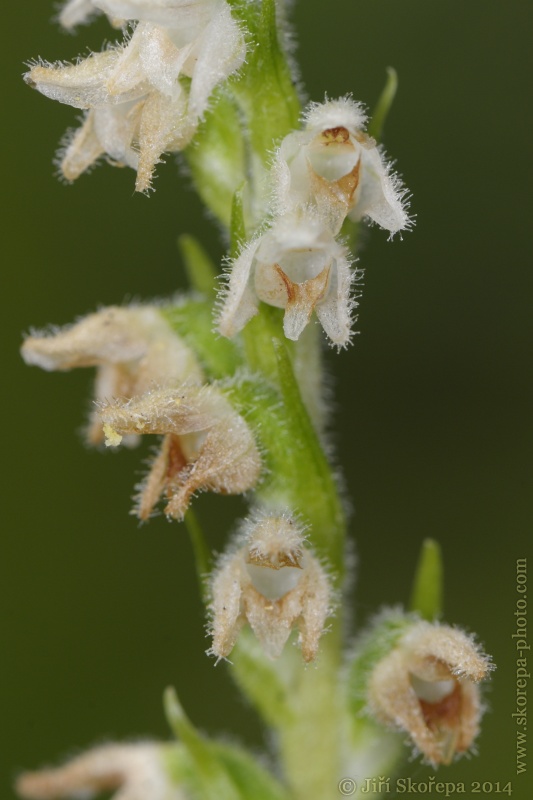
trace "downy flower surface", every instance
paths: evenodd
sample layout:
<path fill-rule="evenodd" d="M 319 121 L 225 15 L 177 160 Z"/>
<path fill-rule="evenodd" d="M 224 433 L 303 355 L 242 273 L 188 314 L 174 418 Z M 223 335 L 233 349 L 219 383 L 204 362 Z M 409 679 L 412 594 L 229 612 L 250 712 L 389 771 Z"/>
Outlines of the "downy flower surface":
<path fill-rule="evenodd" d="M 213 643 L 208 652 L 221 659 L 229 655 L 244 624 L 248 622 L 267 655 L 274 659 L 279 657 L 293 629 L 299 629 L 299 642 L 304 660 L 308 662 L 314 660 L 332 603 L 331 591 L 326 571 L 305 545 L 304 529 L 289 513 L 271 514 L 255 514 L 244 526 L 241 548 L 223 557 L 212 579 L 211 628 Z"/>
<path fill-rule="evenodd" d="M 184 800 L 185 795 L 168 777 L 164 768 L 162 747 L 151 742 L 126 745 L 111 744 L 96 748 L 80 755 L 60 767 L 22 774 L 18 779 L 16 788 L 19 794 L 28 800 L 53 800 L 71 797 L 85 798 L 94 797 L 96 793 L 110 792 L 118 789 L 114 796 L 115 800 L 140 800 L 140 798 L 154 800 Z"/>
<path fill-rule="evenodd" d="M 153 170 L 163 153 L 181 150 L 190 142 L 205 111 L 214 88 L 242 65 L 245 54 L 244 37 L 225 0 L 133 0 L 92 0 L 91 6 L 70 4 L 62 12 L 75 20 L 85 20 L 92 8 L 104 11 L 109 17 L 138 22 L 130 38 L 122 44 L 91 55 L 75 64 L 36 64 L 25 76 L 26 81 L 48 97 L 88 111 L 82 126 L 69 138 L 60 156 L 60 171 L 67 180 L 73 180 L 105 154 L 116 164 L 129 166 L 137 170 L 136 190 L 147 191 L 151 186 Z"/>
<path fill-rule="evenodd" d="M 203 387 L 185 386 L 175 389 L 155 389 L 128 401 L 111 403 L 101 407 L 100 414 L 108 446 L 117 446 L 124 435 L 155 434 L 164 435 L 161 447 L 144 482 L 140 487 L 135 511 L 141 520 L 147 520 L 162 494 L 166 497 L 165 514 L 171 518 L 182 520 L 194 492 L 211 491 L 226 494 L 241 494 L 254 487 L 260 477 L 261 461 L 254 437 L 247 423 L 222 394 L 208 384 Z"/>
<path fill-rule="evenodd" d="M 355 303 L 350 294 L 352 276 L 348 251 L 339 243 L 317 215 L 309 211 L 290 214 L 275 221 L 271 229 L 246 245 L 231 267 L 226 286 L 221 294 L 221 306 L 218 321 L 218 329 L 224 336 L 231 337 L 238 333 L 258 311 L 259 300 L 284 310 L 284 333 L 290 340 L 297 340 L 314 312 L 332 343 L 341 346 L 347 345 L 351 335 L 352 309 Z"/>
<path fill-rule="evenodd" d="M 368 686 L 369 708 L 379 720 L 405 731 L 411 738 L 416 747 L 432 765 L 450 762 L 454 755 L 469 750 L 478 732 L 482 709 L 478 683 L 487 676 L 492 666 L 489 660 L 466 634 L 452 627 L 420 621 L 409 628 L 389 654 L 378 663 L 371 674 Z"/>
<path fill-rule="evenodd" d="M 156 307 L 144 306 L 109 307 L 85 317 L 73 325 L 49 332 L 36 333 L 25 340 L 21 352 L 26 363 L 38 366 L 48 371 L 65 371 L 78 367 L 97 367 L 94 395 L 97 402 L 115 398 L 128 398 L 145 392 L 155 384 L 199 383 L 202 379 L 202 372 L 193 353 L 173 331 Z M 88 443 L 95 445 L 103 441 L 102 426 L 97 412 L 92 412 L 87 432 Z M 136 437 L 129 437 L 128 444 L 134 443 Z"/>
<path fill-rule="evenodd" d="M 305 116 L 305 129 L 286 136 L 277 152 L 273 168 L 274 190 L 274 206 L 277 214 L 282 215 L 296 209 L 314 205 L 334 234 L 338 233 L 347 214 L 353 221 L 368 218 L 393 234 L 408 228 L 411 223 L 406 210 L 405 198 L 406 192 L 397 176 L 393 175 L 375 141 L 362 130 L 367 118 L 361 106 L 349 97 L 318 104 L 312 104 Z"/>

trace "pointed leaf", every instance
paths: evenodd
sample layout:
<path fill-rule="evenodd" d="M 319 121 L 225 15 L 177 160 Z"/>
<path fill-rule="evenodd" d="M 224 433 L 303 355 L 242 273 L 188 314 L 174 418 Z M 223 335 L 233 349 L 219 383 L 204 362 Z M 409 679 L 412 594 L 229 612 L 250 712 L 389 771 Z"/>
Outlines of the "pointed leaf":
<path fill-rule="evenodd" d="M 368 127 L 368 133 L 378 141 L 382 139 L 383 128 L 397 91 L 398 81 L 397 74 L 394 68 L 388 66 L 387 71 L 387 80 L 371 117 L 371 121 Z"/>
<path fill-rule="evenodd" d="M 197 574 L 202 598 L 206 605 L 209 601 L 208 593 L 206 583 L 206 578 L 211 570 L 212 564 L 212 557 L 196 514 L 190 507 L 185 514 L 184 522 L 190 538 L 194 553 Z"/>
<path fill-rule="evenodd" d="M 211 741 L 199 734 L 185 714 L 173 688 L 167 688 L 164 698 L 166 715 L 171 728 L 180 741 L 181 745 L 167 747 L 166 760 L 168 771 L 176 783 L 189 785 L 194 796 L 207 800 L 291 800 L 284 787 L 267 772 L 256 760 L 253 756 L 240 747 Z"/>
<path fill-rule="evenodd" d="M 242 247 L 246 241 L 246 231 L 243 204 L 243 195 L 246 184 L 244 181 L 235 192 L 233 197 L 231 213 L 230 234 L 230 256 L 233 260 L 237 257 Z"/>
<path fill-rule="evenodd" d="M 207 253 L 201 245 L 194 237 L 185 234 L 178 238 L 178 244 L 184 263 L 190 285 L 199 292 L 209 297 L 213 297 L 216 293 L 217 289 L 216 279 L 217 273 L 215 266 Z"/>
<path fill-rule="evenodd" d="M 240 794 L 212 749 L 212 745 L 199 734 L 186 715 L 173 688 L 169 687 L 164 693 L 164 706 L 168 722 L 176 737 L 181 741 L 188 752 L 195 766 L 197 778 L 202 790 L 202 797 L 206 800 L 240 800 Z"/>
<path fill-rule="evenodd" d="M 243 629 L 240 634 L 236 645 L 231 655 L 232 672 L 239 685 L 268 724 L 274 727 L 290 724 L 291 714 L 289 706 L 286 687 L 281 678 L 282 664 L 265 658 L 264 651 L 256 638 L 249 629 Z M 288 658 L 284 652 L 282 659 Z"/>
<path fill-rule="evenodd" d="M 435 620 L 442 612 L 443 582 L 443 569 L 440 545 L 434 540 L 426 539 L 422 545 L 414 579 L 410 606 L 412 611 L 417 612 L 423 618 L 429 621 Z"/>
<path fill-rule="evenodd" d="M 208 207 L 227 229 L 230 223 L 233 194 L 246 178 L 246 156 L 239 109 L 226 87 L 215 91 L 211 97 L 209 107 L 192 142 L 185 151 L 186 158 L 194 179 L 195 187 Z"/>

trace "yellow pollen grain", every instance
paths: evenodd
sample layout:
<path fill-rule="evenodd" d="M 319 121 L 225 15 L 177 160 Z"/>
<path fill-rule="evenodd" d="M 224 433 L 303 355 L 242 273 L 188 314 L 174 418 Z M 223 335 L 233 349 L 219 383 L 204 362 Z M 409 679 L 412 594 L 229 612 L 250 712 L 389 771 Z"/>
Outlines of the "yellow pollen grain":
<path fill-rule="evenodd" d="M 103 430 L 105 438 L 105 445 L 113 447 L 118 446 L 122 440 L 122 436 L 114 429 L 108 424 L 103 424 Z"/>

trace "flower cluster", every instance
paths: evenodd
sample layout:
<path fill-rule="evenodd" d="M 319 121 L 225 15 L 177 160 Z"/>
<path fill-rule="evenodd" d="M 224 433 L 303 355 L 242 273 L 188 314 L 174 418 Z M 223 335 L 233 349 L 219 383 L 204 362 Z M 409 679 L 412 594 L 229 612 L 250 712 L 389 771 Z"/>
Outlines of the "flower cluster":
<path fill-rule="evenodd" d="M 284 324 L 285 336 L 296 341 L 314 312 L 332 343 L 340 347 L 347 346 L 351 337 L 352 310 L 356 302 L 350 293 L 354 275 L 350 268 L 351 260 L 348 249 L 336 239 L 347 216 L 355 222 L 365 218 L 380 225 L 393 235 L 410 227 L 411 221 L 406 210 L 406 191 L 387 165 L 375 141 L 362 131 L 366 118 L 360 106 L 348 97 L 311 106 L 304 118 L 305 129 L 286 136 L 276 154 L 271 172 L 273 188 L 272 221 L 268 230 L 258 234 L 246 245 L 230 267 L 227 284 L 221 295 L 218 328 L 223 335 L 232 337 L 257 313 L 259 301 L 285 309 Z"/>
<path fill-rule="evenodd" d="M 164 381 L 166 385 L 179 385 L 184 382 L 197 384 L 203 381 L 202 370 L 190 348 L 174 333 L 157 308 L 149 306 L 108 307 L 83 318 L 73 325 L 47 332 L 35 333 L 26 339 L 20 351 L 27 364 L 36 365 L 48 371 L 64 371 L 79 367 L 97 367 L 94 396 L 98 403 L 114 397 L 128 398 L 143 394 L 154 384 Z M 87 434 L 88 444 L 95 445 L 102 443 L 104 438 L 99 414 L 96 410 L 91 413 Z M 133 436 L 127 439 L 128 444 L 135 444 L 139 437 Z"/>
<path fill-rule="evenodd" d="M 194 492 L 205 490 L 233 494 L 243 493 L 257 484 L 261 471 L 261 459 L 253 434 L 245 421 L 220 391 L 205 382 L 202 370 L 192 351 L 172 330 L 156 306 L 134 306 L 129 308 L 111 307 L 90 315 L 65 329 L 29 337 L 22 346 L 22 354 L 27 363 L 49 370 L 66 370 L 77 367 L 97 366 L 96 409 L 92 412 L 87 434 L 89 443 L 116 446 L 125 440 L 127 444 L 136 444 L 141 434 L 158 434 L 163 436 L 162 444 L 146 479 L 140 487 L 135 510 L 141 521 L 148 518 L 163 493 L 167 499 L 165 513 L 171 518 L 182 519 Z"/>
<path fill-rule="evenodd" d="M 158 306 L 107 307 L 64 328 L 27 337 L 21 352 L 26 362 L 50 371 L 94 366 L 97 370 L 95 401 L 87 436 L 89 443 L 116 447 L 124 442 L 135 445 L 143 434 L 163 437 L 147 475 L 139 487 L 134 511 L 142 522 L 148 519 L 162 496 L 165 501 L 164 511 L 168 518 L 182 520 L 194 494 L 204 490 L 225 494 L 244 494 L 259 483 L 264 468 L 254 433 L 223 387 L 207 381 L 193 352 L 174 331 Z M 230 546 L 211 578 L 211 627 L 213 638 L 212 653 L 221 659 L 229 655 L 244 624 L 248 622 L 270 658 L 278 658 L 293 628 L 297 628 L 304 661 L 313 661 L 333 602 L 328 575 L 305 542 L 305 528 L 292 513 L 261 510 L 252 514 L 242 529 L 237 545 Z"/>
<path fill-rule="evenodd" d="M 243 34 L 225 0 L 161 0 L 155 3 L 148 0 L 70 0 L 63 9 L 61 19 L 68 28 L 84 21 L 96 11 L 104 11 L 111 19 L 137 24 L 124 42 L 72 64 L 35 64 L 25 76 L 26 81 L 48 97 L 87 111 L 83 124 L 74 134 L 69 136 L 59 158 L 60 171 L 69 182 L 75 179 L 104 155 L 114 164 L 130 166 L 137 171 L 136 190 L 144 192 L 151 188 L 153 172 L 163 153 L 180 151 L 190 142 L 208 106 L 214 88 L 239 69 L 244 60 L 246 48 Z"/>

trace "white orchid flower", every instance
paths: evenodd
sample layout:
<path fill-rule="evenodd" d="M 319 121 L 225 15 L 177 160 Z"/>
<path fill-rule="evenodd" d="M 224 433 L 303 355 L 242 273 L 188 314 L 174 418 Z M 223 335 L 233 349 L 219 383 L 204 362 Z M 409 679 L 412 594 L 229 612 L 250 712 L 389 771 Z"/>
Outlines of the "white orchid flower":
<path fill-rule="evenodd" d="M 124 436 L 157 434 L 163 436 L 160 448 L 143 483 L 139 487 L 135 512 L 141 520 L 147 520 L 161 497 L 166 499 L 165 514 L 170 518 L 182 520 L 194 494 L 201 491 L 210 491 L 225 494 L 241 494 L 253 488 L 259 480 L 262 467 L 261 457 L 252 431 L 245 420 L 222 394 L 210 385 L 202 386 L 185 384 L 178 388 L 155 388 L 126 401 L 117 400 L 101 405 L 99 414 L 108 446 L 116 448 Z"/>
<path fill-rule="evenodd" d="M 368 218 L 393 234 L 410 227 L 411 222 L 406 210 L 406 192 L 397 176 L 392 173 L 374 139 L 363 132 L 366 116 L 360 105 L 348 97 L 319 104 L 312 104 L 305 117 L 305 129 L 286 136 L 277 152 L 273 168 L 275 212 L 280 215 L 310 205 L 316 206 L 320 215 L 325 219 L 334 234 L 338 233 L 346 216 L 355 221 Z"/>
<path fill-rule="evenodd" d="M 37 64 L 24 76 L 27 82 L 52 99 L 89 111 L 84 123 L 67 144 L 61 156 L 60 169 L 67 181 L 74 179 L 105 153 L 118 165 L 129 165 L 137 170 L 136 190 L 144 192 L 151 188 L 153 170 L 163 153 L 181 150 L 190 142 L 206 110 L 213 90 L 241 66 L 245 55 L 244 37 L 225 0 L 160 0 L 156 2 L 136 2 L 132 0 L 93 0 L 91 5 L 114 18 L 138 21 L 131 37 L 122 44 L 92 55 L 76 64 Z M 69 4 L 64 11 L 70 10 L 72 19 L 82 19 L 89 6 Z M 190 80 L 188 88 L 183 85 L 182 77 Z"/>
<path fill-rule="evenodd" d="M 401 638 L 393 649 L 377 663 L 369 677 L 368 686 L 369 711 L 381 722 L 406 732 L 411 738 L 415 746 L 432 765 L 451 763 L 455 754 L 467 751 L 472 745 L 478 733 L 483 706 L 478 685 L 493 669 L 493 665 L 472 638 L 458 629 L 448 626 L 421 621 L 414 624 Z"/>
<path fill-rule="evenodd" d="M 285 335 L 290 339 L 297 340 L 314 312 L 331 341 L 340 347 L 348 344 L 351 334 L 352 309 L 356 303 L 350 295 L 352 276 L 348 251 L 337 241 L 318 216 L 311 213 L 303 214 L 295 213 L 278 219 L 270 230 L 247 245 L 233 264 L 229 276 L 227 286 L 223 291 L 218 327 L 223 336 L 232 337 L 257 313 L 259 301 L 285 309 L 284 324 Z"/>
<path fill-rule="evenodd" d="M 280 656 L 293 629 L 299 630 L 298 640 L 305 662 L 315 660 L 326 621 L 332 610 L 332 593 L 327 572 L 305 544 L 304 529 L 290 513 L 256 513 L 245 522 L 241 533 L 242 547 L 223 556 L 211 582 L 211 631 L 213 642 L 209 652 L 219 658 L 226 658 L 234 647 L 243 626 L 248 623 L 268 656 L 273 660 Z"/>

